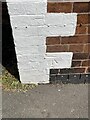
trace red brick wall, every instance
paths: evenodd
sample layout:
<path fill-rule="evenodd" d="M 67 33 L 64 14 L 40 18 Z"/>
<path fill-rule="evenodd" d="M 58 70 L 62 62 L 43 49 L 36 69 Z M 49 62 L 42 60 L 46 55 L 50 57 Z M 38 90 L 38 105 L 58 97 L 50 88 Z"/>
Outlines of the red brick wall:
<path fill-rule="evenodd" d="M 50 37 L 48 36 L 46 41 L 47 47 L 47 52 L 72 52 L 75 54 L 73 55 L 72 68 L 70 69 L 66 69 L 60 70 L 59 69 L 57 73 L 57 70 L 56 69 L 56 74 L 58 74 L 59 71 L 60 74 L 77 73 L 89 73 L 90 71 L 90 29 L 89 31 L 90 25 L 90 19 L 89 21 L 90 13 L 90 7 L 89 2 L 48 2 L 48 13 L 63 13 L 61 12 L 68 13 L 78 13 L 77 24 L 76 32 L 75 36 L 69 37 L 60 37 L 62 36 L 54 37 Z M 54 72 L 55 75 L 55 70 L 53 70 Z"/>

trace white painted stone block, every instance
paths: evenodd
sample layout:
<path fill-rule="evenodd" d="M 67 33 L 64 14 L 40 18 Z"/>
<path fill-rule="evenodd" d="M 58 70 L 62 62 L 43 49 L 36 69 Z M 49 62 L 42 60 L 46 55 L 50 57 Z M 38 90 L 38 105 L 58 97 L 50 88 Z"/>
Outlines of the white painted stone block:
<path fill-rule="evenodd" d="M 46 52 L 46 50 L 44 46 L 33 46 L 27 47 L 25 46 L 21 47 L 17 46 L 16 48 L 18 56 L 19 55 L 23 55 L 24 53 L 24 55 L 28 53 L 31 54 L 41 54 L 41 55 Z"/>
<path fill-rule="evenodd" d="M 64 68 L 70 68 L 72 63 L 72 60 L 71 62 L 73 55 L 73 53 L 71 52 L 63 52 L 59 53 L 48 53 L 46 54 L 46 58 L 48 62 L 47 63 L 48 68 L 52 69 L 55 68 L 59 69 L 59 68 L 63 69 Z"/>
<path fill-rule="evenodd" d="M 77 15 L 76 13 L 70 14 L 71 13 L 67 14 L 65 14 L 61 13 L 63 14 L 60 13 L 59 15 L 55 14 L 50 14 L 52 15 L 48 14 L 47 13 L 46 18 L 45 17 L 45 16 L 42 16 L 43 20 L 42 18 L 42 20 L 41 20 L 41 16 L 37 16 L 33 17 L 34 16 L 29 16 L 29 21 L 26 16 L 25 19 L 22 19 L 22 15 L 21 18 L 19 17 L 21 16 L 17 17 L 11 17 L 12 23 L 12 24 L 14 31 L 13 31 L 16 37 L 17 36 L 26 37 L 29 36 L 54 36 L 58 35 L 62 36 L 66 36 L 71 35 L 72 37 L 75 33 L 77 21 Z M 55 16 L 57 20 L 55 22 Z M 44 19 L 44 17 L 46 19 L 44 21 Z M 40 23 L 40 21 L 41 22 L 41 26 Z M 66 20 L 67 17 L 67 22 Z M 18 19 L 20 18 L 20 20 Z M 31 21 L 30 19 L 31 17 Z M 60 20 L 61 18 L 61 22 Z M 32 22 L 29 22 L 30 21 Z M 23 25 L 20 25 L 21 24 Z"/>
<path fill-rule="evenodd" d="M 48 5 L 44 2 L 31 2 L 33 1 L 29 2 L 28 1 L 26 2 L 21 2 L 17 3 L 19 2 L 15 3 L 16 2 L 12 3 L 7 3 L 9 8 L 9 11 L 10 15 L 39 15 L 44 14 L 48 11 L 46 11 L 46 5 Z"/>
<path fill-rule="evenodd" d="M 14 15 L 16 16 L 11 16 L 12 26 L 14 27 L 18 27 L 16 26 L 21 27 L 35 26 L 40 26 L 45 25 L 45 15 L 29 15 L 31 16 L 27 15 L 18 15 L 20 16 Z"/>
<path fill-rule="evenodd" d="M 65 14 L 64 12 L 63 17 L 64 25 L 68 25 L 67 24 L 71 25 L 75 25 L 75 22 L 77 25 L 77 13 L 69 13 Z"/>
<path fill-rule="evenodd" d="M 63 13 L 57 14 L 59 13 L 47 13 L 45 19 L 46 25 L 50 26 L 54 25 L 52 26 L 56 25 L 57 27 L 58 25 L 63 27 L 64 22 L 63 24 L 63 22 L 64 18 L 63 20 L 64 16 Z"/>
<path fill-rule="evenodd" d="M 33 36 L 29 37 L 14 37 L 18 40 L 16 41 L 15 42 L 16 46 L 17 44 L 20 44 L 18 46 L 22 47 L 25 46 L 29 47 L 32 46 L 40 46 L 45 45 L 45 43 L 42 39 L 44 38 L 41 36 Z M 21 40 L 21 44 L 18 43 L 20 43 L 19 40 L 20 42 Z"/>
<path fill-rule="evenodd" d="M 30 83 L 28 84 L 32 84 L 45 83 L 49 83 L 48 79 L 48 75 L 36 75 L 32 76 L 29 71 L 24 71 L 26 72 L 21 73 L 23 72 L 19 73 L 22 74 L 21 79 L 23 79 L 22 83 L 26 84 Z"/>
<path fill-rule="evenodd" d="M 46 34 L 46 29 L 45 31 L 46 27 L 47 26 L 30 26 L 26 27 L 16 27 L 18 28 L 13 27 L 13 32 L 14 36 L 25 37 L 38 36 L 45 36 Z"/>
<path fill-rule="evenodd" d="M 62 13 L 57 14 L 59 13 L 47 13 L 45 20 L 46 22 L 47 27 L 46 30 L 48 36 L 54 36 L 58 35 L 62 36 L 66 36 L 70 35 L 71 36 L 75 34 L 75 32 L 76 28 L 75 30 L 77 23 L 77 14 L 75 13 L 66 13 L 68 14 Z"/>
<path fill-rule="evenodd" d="M 46 42 L 46 38 L 42 36 L 36 36 L 24 37 L 20 36 L 22 37 L 16 36 L 15 35 L 15 39 L 14 42 L 16 47 L 18 44 L 18 47 L 23 47 L 24 46 L 29 48 L 31 46 L 44 46 Z"/>
<path fill-rule="evenodd" d="M 46 53 L 46 37 L 51 36 L 73 36 L 75 33 L 77 21 L 77 13 L 47 13 L 47 0 L 7 0 L 8 9 L 9 11 L 12 28 L 15 46 L 15 48 L 17 56 L 18 66 L 20 77 L 21 82 L 24 83 L 49 83 L 49 75 L 50 69 L 59 68 L 59 69 L 66 68 L 70 68 L 71 66 L 72 59 L 73 53 L 71 52 L 50 53 Z"/>
<path fill-rule="evenodd" d="M 34 54 L 36 53 L 30 54 L 29 53 L 25 55 L 24 54 L 20 55 L 17 56 L 20 61 L 17 61 L 21 63 L 28 61 L 28 64 L 30 62 L 43 62 L 45 57 L 44 53 L 43 55 L 41 54 Z M 23 58 L 24 58 L 24 59 L 23 60 Z M 43 60 L 42 61 L 42 59 L 43 59 Z M 37 61 L 37 60 L 38 60 L 39 61 Z"/>

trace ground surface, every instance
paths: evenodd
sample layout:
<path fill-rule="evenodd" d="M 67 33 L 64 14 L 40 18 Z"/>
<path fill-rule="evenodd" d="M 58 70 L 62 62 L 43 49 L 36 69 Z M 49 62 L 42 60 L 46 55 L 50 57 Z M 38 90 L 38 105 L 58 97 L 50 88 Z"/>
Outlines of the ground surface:
<path fill-rule="evenodd" d="M 69 85 L 40 85 L 33 89 L 26 92 L 14 91 L 16 92 L 4 91 L 2 93 L 2 100 L 3 100 L 2 104 L 3 108 L 2 110 L 3 114 L 3 118 L 88 118 L 88 85 L 84 84 L 80 85 L 71 85 L 67 84 Z"/>

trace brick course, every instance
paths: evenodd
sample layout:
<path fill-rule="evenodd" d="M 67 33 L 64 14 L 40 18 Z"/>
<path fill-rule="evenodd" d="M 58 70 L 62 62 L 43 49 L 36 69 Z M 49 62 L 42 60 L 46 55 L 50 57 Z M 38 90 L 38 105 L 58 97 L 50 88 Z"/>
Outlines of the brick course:
<path fill-rule="evenodd" d="M 90 63 L 90 34 L 89 36 L 90 32 L 90 7 L 89 9 L 90 3 L 88 2 L 48 2 L 48 13 L 51 12 L 56 13 L 60 13 L 65 12 L 63 13 L 72 12 L 72 13 L 74 12 L 78 13 L 77 20 L 77 24 L 75 36 L 67 37 L 60 37 L 62 36 L 55 37 L 57 36 L 51 37 L 48 36 L 48 37 L 46 41 L 47 47 L 47 52 L 72 52 L 75 54 L 73 55 L 72 68 L 70 69 L 62 69 L 59 74 L 80 73 L 86 73 L 90 72 L 90 67 L 89 69 Z"/>
<path fill-rule="evenodd" d="M 89 3 L 87 2 L 81 3 L 83 2 L 75 2 L 73 6 L 73 12 L 80 13 L 85 13 L 90 12 L 89 7 Z"/>
<path fill-rule="evenodd" d="M 48 2 L 47 11 L 49 13 L 60 13 L 61 12 L 68 13 L 72 12 L 72 9 L 73 3 L 68 2 L 64 3 L 65 2 Z"/>

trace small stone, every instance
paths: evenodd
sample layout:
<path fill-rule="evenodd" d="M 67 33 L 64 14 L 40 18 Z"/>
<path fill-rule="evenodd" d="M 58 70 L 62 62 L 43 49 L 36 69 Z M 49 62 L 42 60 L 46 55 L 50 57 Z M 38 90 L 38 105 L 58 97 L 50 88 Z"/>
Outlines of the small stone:
<path fill-rule="evenodd" d="M 42 110 L 45 112 L 46 112 L 46 109 Z"/>
<path fill-rule="evenodd" d="M 53 106 L 57 105 L 55 104 L 57 103 L 53 103 Z"/>
<path fill-rule="evenodd" d="M 58 93 L 59 92 L 62 90 L 58 89 Z"/>
<path fill-rule="evenodd" d="M 71 111 L 71 113 L 75 111 L 73 108 Z"/>

